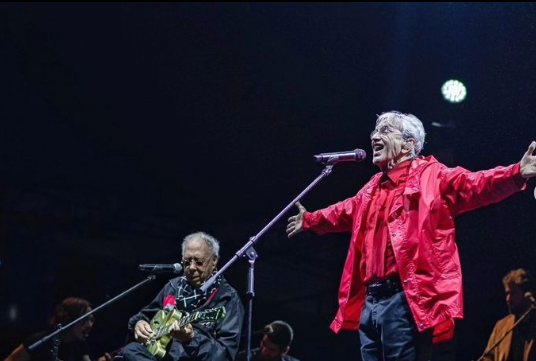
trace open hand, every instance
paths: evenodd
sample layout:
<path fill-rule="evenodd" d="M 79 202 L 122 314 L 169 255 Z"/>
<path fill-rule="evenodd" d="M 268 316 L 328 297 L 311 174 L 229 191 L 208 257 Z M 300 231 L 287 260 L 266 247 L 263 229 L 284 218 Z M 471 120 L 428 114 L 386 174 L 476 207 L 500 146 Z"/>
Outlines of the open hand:
<path fill-rule="evenodd" d="M 536 176 L 536 158 L 533 154 L 536 149 L 536 143 L 534 140 L 529 146 L 528 150 L 523 156 L 520 162 L 520 168 L 521 176 L 526 179 L 532 178 L 532 177 Z"/>
<path fill-rule="evenodd" d="M 294 204 L 298 207 L 299 212 L 298 214 L 289 218 L 288 219 L 288 223 L 289 222 L 287 226 L 286 232 L 289 238 L 302 231 L 303 221 L 303 215 L 306 211 L 305 207 L 301 205 L 299 201 Z"/>

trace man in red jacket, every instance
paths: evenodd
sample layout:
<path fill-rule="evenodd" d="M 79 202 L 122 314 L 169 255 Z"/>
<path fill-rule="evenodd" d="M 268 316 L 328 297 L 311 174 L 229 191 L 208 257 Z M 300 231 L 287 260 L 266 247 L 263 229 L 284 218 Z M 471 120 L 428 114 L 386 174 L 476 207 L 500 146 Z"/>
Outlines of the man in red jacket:
<path fill-rule="evenodd" d="M 448 168 L 432 157 L 418 157 L 424 143 L 425 134 L 422 122 L 415 115 L 393 112 L 380 114 L 371 135 L 373 161 L 381 170 L 355 196 L 314 212 L 309 212 L 298 202 L 299 214 L 289 218 L 287 233 L 290 238 L 303 230 L 312 230 L 319 234 L 331 232 L 351 232 L 351 241 L 339 289 L 339 309 L 331 327 L 334 331 L 359 329 L 363 361 L 386 360 L 427 360 L 434 328 L 448 334 L 454 319 L 463 317 L 462 281 L 458 251 L 454 239 L 454 218 L 459 214 L 500 201 L 525 187 L 526 179 L 536 176 L 536 157 L 532 155 L 536 147 L 536 142 L 532 142 L 520 162 L 510 166 L 475 172 L 470 172 L 460 167 Z"/>

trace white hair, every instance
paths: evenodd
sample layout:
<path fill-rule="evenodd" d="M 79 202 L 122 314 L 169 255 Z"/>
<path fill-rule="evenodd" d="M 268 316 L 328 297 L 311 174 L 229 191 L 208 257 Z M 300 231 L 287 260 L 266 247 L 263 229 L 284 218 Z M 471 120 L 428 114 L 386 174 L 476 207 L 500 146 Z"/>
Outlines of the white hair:
<path fill-rule="evenodd" d="M 195 239 L 202 239 L 207 245 L 211 251 L 213 256 L 219 257 L 219 250 L 220 248 L 218 240 L 212 236 L 204 232 L 197 232 L 189 235 L 185 237 L 182 243 L 182 254 L 184 255 L 187 243 Z"/>
<path fill-rule="evenodd" d="M 376 122 L 376 125 L 385 120 L 388 124 L 400 126 L 402 127 L 403 137 L 405 140 L 414 139 L 415 145 L 411 152 L 411 157 L 414 158 L 418 156 L 423 148 L 425 140 L 425 131 L 422 122 L 415 116 L 411 114 L 406 114 L 396 111 L 392 111 L 388 112 L 385 112 L 379 115 Z"/>

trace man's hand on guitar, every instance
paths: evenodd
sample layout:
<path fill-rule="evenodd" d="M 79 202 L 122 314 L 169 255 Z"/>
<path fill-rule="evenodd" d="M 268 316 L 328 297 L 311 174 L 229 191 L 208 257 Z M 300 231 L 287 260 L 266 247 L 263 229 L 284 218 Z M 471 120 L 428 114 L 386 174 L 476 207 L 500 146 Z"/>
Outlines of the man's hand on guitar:
<path fill-rule="evenodd" d="M 170 333 L 172 337 L 182 342 L 189 342 L 194 336 L 194 330 L 191 324 L 187 324 L 179 328 L 179 324 L 176 320 L 170 329 Z"/>
<path fill-rule="evenodd" d="M 141 320 L 137 322 L 135 326 L 134 331 L 135 340 L 143 344 L 147 342 L 154 333 L 152 329 L 151 328 L 149 323 L 143 320 Z"/>

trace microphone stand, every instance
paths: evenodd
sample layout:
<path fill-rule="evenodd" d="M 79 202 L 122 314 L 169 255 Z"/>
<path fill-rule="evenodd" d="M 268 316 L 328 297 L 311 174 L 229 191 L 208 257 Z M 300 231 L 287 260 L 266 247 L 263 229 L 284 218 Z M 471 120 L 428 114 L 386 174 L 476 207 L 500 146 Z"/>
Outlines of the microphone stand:
<path fill-rule="evenodd" d="M 481 357 L 476 361 L 481 361 L 503 341 L 507 335 L 513 331 L 531 312 L 536 309 L 535 305 L 531 304 L 529 308 L 514 324 L 507 332 L 505 332 L 503 336 L 497 341 L 487 350 L 485 350 Z"/>
<path fill-rule="evenodd" d="M 330 174 L 334 165 L 337 161 L 336 157 L 332 157 L 326 162 L 326 166 L 319 176 L 296 197 L 257 234 L 249 238 L 249 241 L 216 273 L 205 282 L 201 288 L 201 292 L 206 292 L 209 287 L 213 284 L 218 276 L 219 276 L 237 260 L 242 257 L 247 257 L 249 264 L 247 283 L 247 327 L 246 360 L 251 361 L 252 316 L 253 300 L 255 294 L 254 289 L 254 269 L 255 261 L 258 256 L 253 246 L 285 213 L 289 211 L 292 206 L 297 202 L 323 179 Z"/>
<path fill-rule="evenodd" d="M 70 328 L 74 325 L 84 320 L 98 311 L 114 302 L 119 299 L 127 295 L 141 286 L 149 282 L 154 280 L 157 276 L 151 275 L 141 282 L 94 309 L 71 322 L 64 327 L 60 324 L 57 325 L 55 331 L 29 346 L 28 349 L 30 352 L 52 339 L 52 347 L 51 352 L 52 356 L 52 360 L 59 361 L 58 357 L 58 353 L 60 342 L 59 335 L 63 332 Z"/>

